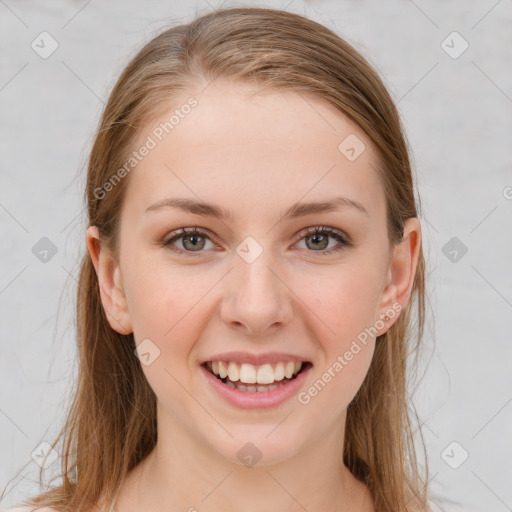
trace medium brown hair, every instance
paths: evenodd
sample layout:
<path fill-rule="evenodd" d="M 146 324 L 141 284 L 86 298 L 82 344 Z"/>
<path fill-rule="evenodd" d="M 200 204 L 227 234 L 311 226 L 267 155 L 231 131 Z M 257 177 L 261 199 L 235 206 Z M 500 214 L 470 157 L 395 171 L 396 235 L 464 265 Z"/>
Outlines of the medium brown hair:
<path fill-rule="evenodd" d="M 371 140 L 379 155 L 378 170 L 386 195 L 388 236 L 392 245 L 402 241 L 404 220 L 419 216 L 407 144 L 395 105 L 378 74 L 354 48 L 328 28 L 299 15 L 275 9 L 249 7 L 216 10 L 192 21 L 166 30 L 144 46 L 123 71 L 112 91 L 102 116 L 89 159 L 86 194 L 89 225 L 98 226 L 101 243 L 117 255 L 121 206 L 129 177 L 124 178 L 100 198 L 98 192 L 125 163 L 138 137 L 165 105 L 218 78 L 225 78 L 236 83 L 252 83 L 260 88 L 310 93 L 330 104 L 357 124 Z M 112 502 L 126 475 L 151 452 L 157 441 L 156 398 L 134 354 L 135 344 L 133 334 L 121 335 L 110 327 L 100 297 L 97 276 L 90 257 L 86 252 L 81 262 L 77 300 L 77 333 L 79 368 L 73 399 L 65 424 L 53 446 L 62 439 L 60 485 L 23 502 L 36 507 L 50 506 L 60 511 L 84 512 L 92 509 L 104 495 L 106 503 Z M 343 460 L 352 473 L 367 484 L 374 498 L 377 512 L 402 512 L 414 510 L 429 510 L 428 473 L 425 460 L 425 474 L 421 476 L 413 442 L 413 431 L 408 406 L 406 378 L 410 355 L 417 352 L 423 336 L 425 317 L 425 261 L 420 252 L 411 298 L 396 323 L 377 340 L 372 362 L 364 382 L 348 407 Z"/>

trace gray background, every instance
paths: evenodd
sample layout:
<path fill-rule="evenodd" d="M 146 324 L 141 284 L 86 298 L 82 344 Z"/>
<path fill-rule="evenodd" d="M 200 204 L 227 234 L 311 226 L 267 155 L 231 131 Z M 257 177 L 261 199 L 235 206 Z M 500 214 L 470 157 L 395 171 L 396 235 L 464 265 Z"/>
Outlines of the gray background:
<path fill-rule="evenodd" d="M 85 220 L 82 194 L 87 153 L 105 100 L 118 75 L 131 56 L 165 26 L 190 21 L 194 16 L 221 6 L 254 5 L 282 8 L 303 14 L 332 28 L 362 52 L 382 75 L 400 109 L 412 150 L 423 209 L 424 244 L 428 263 L 431 317 L 425 341 L 424 376 L 414 395 L 414 403 L 423 424 L 432 488 L 448 511 L 512 511 L 512 385 L 510 333 L 512 329 L 512 169 L 512 0 L 434 2 L 397 0 L 384 2 L 370 1 L 215 2 L 125 1 L 47 2 L 0 0 L 0 34 L 1 174 L 0 207 L 1 251 L 0 286 L 1 341 L 0 364 L 0 486 L 9 484 L 1 507 L 7 507 L 37 492 L 38 466 L 30 456 L 42 441 L 52 441 L 60 427 L 76 368 L 74 333 L 75 290 L 79 256 L 85 249 Z M 44 30 L 60 45 L 53 54 L 44 60 L 30 45 L 40 43 Z M 43 236 L 51 240 L 58 252 L 41 261 L 32 250 Z M 467 41 L 468 49 L 455 59 Z"/>

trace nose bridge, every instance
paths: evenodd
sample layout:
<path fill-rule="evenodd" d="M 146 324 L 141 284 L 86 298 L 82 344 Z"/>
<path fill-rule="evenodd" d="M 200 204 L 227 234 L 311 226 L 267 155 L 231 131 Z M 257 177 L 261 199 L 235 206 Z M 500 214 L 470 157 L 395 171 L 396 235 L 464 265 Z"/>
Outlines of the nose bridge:
<path fill-rule="evenodd" d="M 287 287 L 281 282 L 279 265 L 270 246 L 271 237 L 256 238 L 249 236 L 240 243 L 236 250 L 232 271 L 229 278 L 229 299 L 224 301 L 223 310 L 224 322 L 242 324 L 251 332 L 261 332 L 275 324 L 283 324 L 289 321 L 291 314 L 290 296 Z"/>
<path fill-rule="evenodd" d="M 275 274 L 278 274 L 277 264 L 271 244 L 271 237 L 256 237 L 248 236 L 239 245 L 236 249 L 237 256 L 235 259 L 235 277 L 237 280 L 237 284 L 241 292 L 252 299 L 260 299 L 263 294 L 267 301 L 275 300 L 275 296 L 281 292 L 281 284 Z"/>

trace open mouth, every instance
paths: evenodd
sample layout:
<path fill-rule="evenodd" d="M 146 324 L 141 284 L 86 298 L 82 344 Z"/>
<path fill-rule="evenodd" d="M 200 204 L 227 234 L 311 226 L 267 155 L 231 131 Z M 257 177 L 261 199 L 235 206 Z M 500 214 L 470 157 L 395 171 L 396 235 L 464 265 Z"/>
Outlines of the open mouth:
<path fill-rule="evenodd" d="M 279 363 L 272 365 L 267 364 L 260 367 L 256 368 L 251 365 L 232 366 L 227 363 L 206 361 L 202 366 L 224 384 L 231 388 L 250 393 L 267 392 L 284 386 L 295 379 L 303 372 L 312 367 L 312 363 L 308 362 L 284 363 Z"/>

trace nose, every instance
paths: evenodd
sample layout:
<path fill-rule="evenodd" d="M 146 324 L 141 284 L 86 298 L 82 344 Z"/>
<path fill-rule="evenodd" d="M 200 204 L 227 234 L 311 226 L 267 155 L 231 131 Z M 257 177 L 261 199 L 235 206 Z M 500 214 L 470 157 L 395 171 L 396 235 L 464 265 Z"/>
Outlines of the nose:
<path fill-rule="evenodd" d="M 221 318 L 229 326 L 253 335 L 263 335 L 274 329 L 285 326 L 291 321 L 293 309 L 292 305 L 293 294 L 286 284 L 286 278 L 282 269 L 270 256 L 270 250 L 264 250 L 255 261 L 249 262 L 236 255 L 234 259 L 234 266 L 226 278 L 224 296 L 221 306 Z"/>

